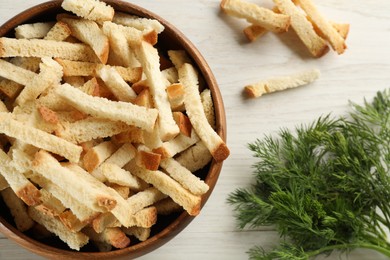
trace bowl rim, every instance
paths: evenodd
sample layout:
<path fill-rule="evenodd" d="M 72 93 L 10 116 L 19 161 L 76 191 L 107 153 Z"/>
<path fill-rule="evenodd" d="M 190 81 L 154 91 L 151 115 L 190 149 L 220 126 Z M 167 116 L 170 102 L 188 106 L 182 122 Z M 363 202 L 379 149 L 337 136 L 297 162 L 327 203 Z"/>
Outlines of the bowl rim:
<path fill-rule="evenodd" d="M 168 242 L 187 226 L 195 217 L 191 216 L 187 213 L 183 212 L 172 222 L 158 233 L 144 241 L 128 247 L 108 252 L 81 252 L 59 249 L 36 240 L 21 232 L 0 216 L 0 230 L 4 235 L 23 247 L 39 255 L 50 258 L 65 259 L 70 259 L 81 258 L 90 259 L 117 258 L 126 257 L 127 259 L 132 258 L 139 257 L 154 250 Z M 199 51 L 189 39 L 180 31 L 166 20 L 154 13 L 144 8 L 129 2 L 125 2 L 120 0 L 102 0 L 120 11 L 144 17 L 158 20 L 165 28 L 163 33 L 168 33 L 174 36 L 175 39 L 190 56 L 197 66 L 210 90 L 213 99 L 216 122 L 216 131 L 226 143 L 226 117 L 222 97 L 216 80 L 209 66 L 204 58 Z M 52 0 L 31 7 L 19 13 L 0 26 L 0 37 L 3 37 L 16 27 L 51 10 L 58 9 L 63 0 Z M 210 188 L 208 192 L 202 196 L 201 209 L 205 205 L 216 185 L 221 171 L 223 162 L 218 162 L 212 160 L 208 173 L 204 181 L 208 184 Z"/>

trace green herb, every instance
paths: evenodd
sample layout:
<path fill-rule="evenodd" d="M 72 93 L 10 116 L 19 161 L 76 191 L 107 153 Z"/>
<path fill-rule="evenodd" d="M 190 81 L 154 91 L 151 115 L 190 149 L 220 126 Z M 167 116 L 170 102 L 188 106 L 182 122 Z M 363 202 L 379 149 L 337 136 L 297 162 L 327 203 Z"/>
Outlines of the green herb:
<path fill-rule="evenodd" d="M 249 145 L 249 148 L 259 160 L 254 166 L 256 182 L 250 189 L 239 189 L 229 195 L 228 202 L 235 206 L 236 217 L 240 228 L 248 227 L 253 228 L 266 225 L 273 225 L 279 233 L 283 241 L 279 246 L 268 252 L 260 247 L 253 248 L 248 252 L 251 259 L 308 259 L 324 253 L 329 254 L 334 250 L 349 251 L 356 248 L 366 248 L 378 251 L 390 257 L 390 245 L 387 241 L 386 232 L 390 226 L 390 177 L 389 172 L 390 158 L 390 90 L 377 93 L 372 103 L 365 102 L 362 106 L 351 104 L 353 110 L 348 118 L 341 117 L 332 120 L 331 116 L 322 117 L 308 126 L 299 126 L 293 133 L 287 129 L 281 129 L 276 138 L 268 136 Z"/>

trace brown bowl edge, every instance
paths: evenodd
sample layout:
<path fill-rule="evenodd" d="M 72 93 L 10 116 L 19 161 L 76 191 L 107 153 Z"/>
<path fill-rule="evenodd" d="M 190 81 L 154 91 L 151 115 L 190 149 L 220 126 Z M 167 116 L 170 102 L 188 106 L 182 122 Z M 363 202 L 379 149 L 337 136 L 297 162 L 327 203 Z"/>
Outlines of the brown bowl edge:
<path fill-rule="evenodd" d="M 53 247 L 40 242 L 22 233 L 0 216 L 0 232 L 23 247 L 37 254 L 48 258 L 65 259 L 73 259 L 80 258 L 85 259 L 122 258 L 126 257 L 126 259 L 139 257 L 156 249 L 164 244 L 174 237 L 188 225 L 195 218 L 184 212 L 171 223 L 161 231 L 147 240 L 126 248 L 108 252 L 80 252 L 64 250 Z M 127 2 L 112 0 L 104 0 L 116 10 L 140 16 L 159 20 L 165 27 L 163 34 L 174 38 L 191 57 L 201 72 L 203 77 L 210 89 L 213 99 L 216 121 L 216 131 L 226 143 L 226 117 L 222 97 L 216 80 L 207 63 L 195 46 L 191 43 L 189 39 L 171 24 L 159 16 L 141 7 Z M 15 27 L 32 19 L 40 16 L 45 12 L 52 12 L 57 11 L 60 7 L 61 0 L 54 0 L 34 6 L 20 13 L 9 20 L 0 27 L 0 38 L 11 32 Z M 202 196 L 202 209 L 210 196 L 217 182 L 222 166 L 222 162 L 217 162 L 213 160 L 210 167 L 207 175 L 205 181 L 210 187 L 209 191 Z"/>

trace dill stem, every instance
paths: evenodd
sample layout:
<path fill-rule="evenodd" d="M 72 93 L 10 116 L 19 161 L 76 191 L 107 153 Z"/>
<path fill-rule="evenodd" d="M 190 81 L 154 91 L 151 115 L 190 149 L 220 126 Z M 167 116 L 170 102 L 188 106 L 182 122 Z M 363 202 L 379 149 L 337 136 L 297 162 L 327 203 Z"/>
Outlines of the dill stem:
<path fill-rule="evenodd" d="M 389 248 L 389 252 L 390 250 L 390 246 L 389 242 L 388 242 L 386 237 L 380 236 L 378 237 L 380 238 L 375 238 L 374 236 L 368 235 L 364 235 L 363 238 L 370 243 L 363 243 L 364 244 L 370 244 L 376 245 L 374 244 L 379 244 L 383 245 L 380 247 L 384 247 Z"/>
<path fill-rule="evenodd" d="M 383 213 L 385 218 L 384 219 L 378 214 L 376 214 L 378 218 L 379 216 L 382 222 L 385 226 L 389 226 L 390 222 L 389 218 L 390 214 L 389 207 L 388 209 L 387 205 L 382 205 L 384 206 L 380 208 Z M 384 204 L 383 202 L 382 204 Z"/>
<path fill-rule="evenodd" d="M 379 214 L 375 214 L 375 218 L 384 225 L 388 227 L 390 226 L 390 222 L 388 221 L 387 214 L 384 216 L 387 218 L 384 218 L 380 215 Z"/>
<path fill-rule="evenodd" d="M 312 257 L 323 253 L 329 251 L 341 249 L 363 248 L 367 249 L 371 249 L 381 253 L 386 256 L 390 257 L 390 249 L 382 247 L 377 245 L 366 243 L 355 243 L 351 244 L 340 244 L 328 246 L 312 251 L 306 253 L 308 257 Z"/>
<path fill-rule="evenodd" d="M 377 221 L 374 225 L 368 222 L 366 222 L 367 227 L 366 234 L 362 235 L 363 238 L 367 241 L 374 244 L 378 242 L 379 241 L 386 244 L 386 246 L 390 248 L 390 244 L 387 241 L 387 237 L 386 233 Z M 386 224 L 381 222 L 381 220 L 378 221 L 382 223 L 383 224 Z"/>

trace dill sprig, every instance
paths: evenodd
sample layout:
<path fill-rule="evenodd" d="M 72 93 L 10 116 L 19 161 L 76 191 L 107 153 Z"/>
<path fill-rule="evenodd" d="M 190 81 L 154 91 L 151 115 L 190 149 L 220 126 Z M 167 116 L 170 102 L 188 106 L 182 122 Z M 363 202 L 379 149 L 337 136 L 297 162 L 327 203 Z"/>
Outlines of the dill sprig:
<path fill-rule="evenodd" d="M 228 202 L 234 206 L 239 228 L 249 227 L 253 228 L 266 225 L 273 225 L 284 240 L 279 246 L 268 252 L 261 247 L 256 247 L 249 250 L 249 259 L 308 259 L 324 253 L 329 254 L 334 250 L 349 251 L 356 248 L 369 248 L 380 252 L 390 257 L 390 245 L 387 241 L 386 232 L 390 226 L 390 176 L 389 172 L 390 160 L 390 90 L 378 92 L 372 103 L 365 101 L 363 106 L 351 103 L 352 111 L 348 117 L 333 118 L 329 115 L 320 118 L 310 125 L 297 127 L 294 131 L 282 128 L 276 137 L 267 136 L 250 144 L 249 148 L 258 160 L 253 166 L 256 180 L 252 187 L 238 189 L 229 195 Z"/>

